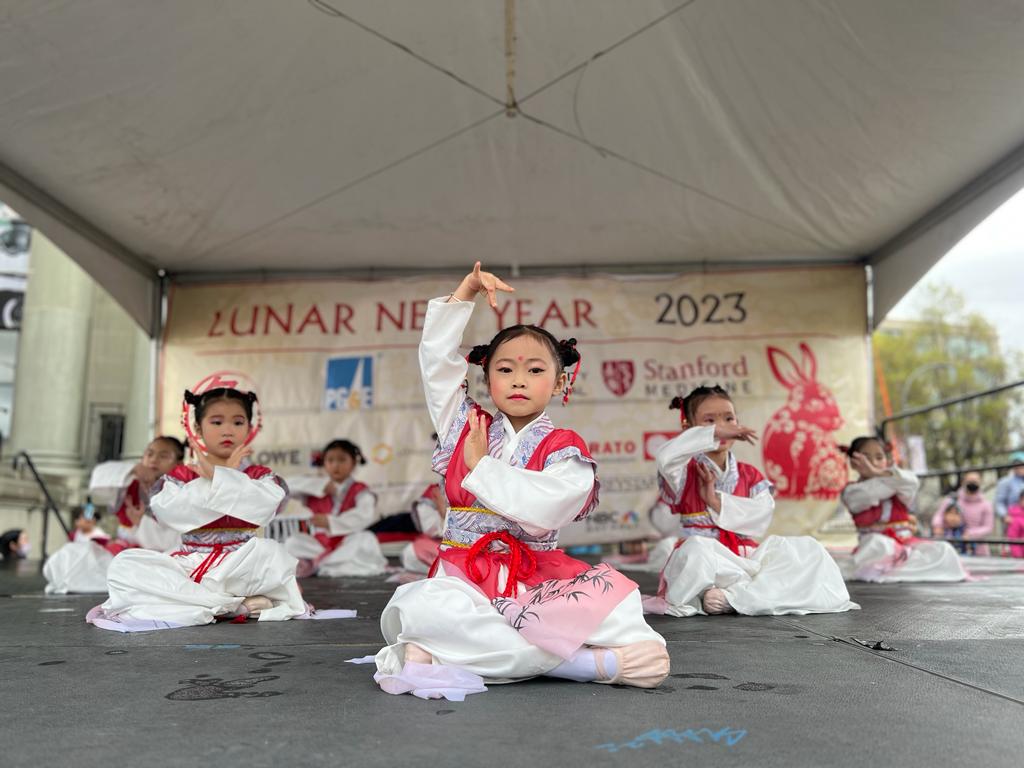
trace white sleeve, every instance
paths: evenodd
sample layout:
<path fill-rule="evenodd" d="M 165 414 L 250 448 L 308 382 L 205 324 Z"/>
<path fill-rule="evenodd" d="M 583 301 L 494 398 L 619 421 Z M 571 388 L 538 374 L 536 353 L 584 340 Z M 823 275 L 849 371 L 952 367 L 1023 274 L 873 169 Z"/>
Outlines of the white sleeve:
<path fill-rule="evenodd" d="M 150 501 L 152 512 L 160 523 L 180 533 L 184 533 L 203 526 L 223 516 L 231 516 L 258 526 L 264 526 L 274 517 L 286 494 L 272 473 L 255 481 L 239 470 L 216 466 L 212 481 L 199 477 L 186 484 L 167 477 L 161 489 Z"/>
<path fill-rule="evenodd" d="M 324 475 L 320 474 L 308 474 L 285 479 L 289 490 L 289 495 L 298 496 L 320 497 L 326 495 L 326 487 L 330 479 Z"/>
<path fill-rule="evenodd" d="M 593 465 L 576 457 L 554 463 L 539 472 L 510 466 L 490 456 L 484 456 L 462 482 L 462 487 L 474 495 L 489 509 L 520 524 L 525 531 L 536 536 L 561 528 L 573 520 L 583 509 L 594 487 L 595 474 Z"/>
<path fill-rule="evenodd" d="M 328 528 L 331 536 L 341 536 L 365 530 L 377 522 L 376 501 L 374 494 L 365 490 L 358 494 L 353 508 L 338 515 L 329 515 L 328 520 Z"/>
<path fill-rule="evenodd" d="M 648 513 L 650 522 L 652 526 L 662 537 L 675 536 L 680 533 L 680 520 L 678 516 L 672 513 L 671 509 L 664 501 L 658 500 L 651 508 Z"/>
<path fill-rule="evenodd" d="M 920 482 L 913 473 L 903 469 L 894 467 L 892 475 L 874 478 L 848 484 L 841 493 L 841 499 L 850 512 L 855 514 L 874 507 L 886 499 L 896 496 L 908 507 L 916 495 Z"/>
<path fill-rule="evenodd" d="M 432 299 L 428 304 L 419 351 L 419 359 L 425 396 L 429 413 L 437 434 L 442 439 L 446 436 L 465 397 L 462 386 L 468 372 L 468 364 L 460 352 L 463 332 L 472 315 L 474 302 L 448 302 L 446 298 Z"/>
<path fill-rule="evenodd" d="M 687 466 L 691 459 L 700 453 L 713 450 L 718 446 L 719 442 L 714 436 L 715 425 L 688 428 L 676 437 L 662 445 L 656 455 L 657 469 L 676 498 L 685 487 Z"/>
<path fill-rule="evenodd" d="M 772 520 L 774 508 L 774 499 L 770 491 L 766 490 L 751 498 L 744 497 L 718 492 L 721 504 L 721 512 L 709 510 L 714 523 L 721 528 L 735 533 L 759 538 L 765 535 Z"/>
<path fill-rule="evenodd" d="M 137 537 L 141 547 L 155 551 L 164 552 L 177 548 L 180 544 L 180 536 L 178 532 L 162 524 L 151 516 L 147 515 L 141 519 L 137 529 Z"/>
<path fill-rule="evenodd" d="M 115 505 L 119 491 L 131 483 L 131 473 L 135 466 L 135 462 L 121 461 L 111 461 L 98 464 L 91 473 L 88 490 L 94 504 L 109 507 Z"/>
<path fill-rule="evenodd" d="M 417 526 L 424 535 L 435 538 L 441 536 L 443 529 L 444 520 L 433 501 L 426 499 L 418 499 L 413 506 L 413 516 Z"/>

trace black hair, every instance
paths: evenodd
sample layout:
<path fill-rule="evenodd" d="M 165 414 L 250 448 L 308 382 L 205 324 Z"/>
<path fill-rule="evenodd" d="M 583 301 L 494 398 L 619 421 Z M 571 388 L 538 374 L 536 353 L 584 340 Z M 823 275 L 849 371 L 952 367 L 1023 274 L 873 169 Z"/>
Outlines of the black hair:
<path fill-rule="evenodd" d="M 0 535 L 0 555 L 4 560 L 20 558 L 20 554 L 14 549 L 12 549 L 12 545 L 16 545 L 22 533 L 22 529 L 11 529 Z"/>
<path fill-rule="evenodd" d="M 234 388 L 218 387 L 206 391 L 198 395 L 186 389 L 184 396 L 185 401 L 194 407 L 196 424 L 200 423 L 207 408 L 212 404 L 219 401 L 234 400 L 242 405 L 248 421 L 252 422 L 253 405 L 258 399 L 255 392 L 243 392 Z"/>
<path fill-rule="evenodd" d="M 696 411 L 700 404 L 706 400 L 718 397 L 732 402 L 731 396 L 725 389 L 718 385 L 710 386 L 703 386 L 697 387 L 684 397 L 675 396 L 668 406 L 670 410 L 678 409 L 682 411 L 687 422 L 692 425 L 696 418 Z"/>
<path fill-rule="evenodd" d="M 183 462 L 185 457 L 185 446 L 184 442 L 172 436 L 164 435 L 158 435 L 152 442 L 162 441 L 168 444 L 173 450 L 179 463 Z"/>
<path fill-rule="evenodd" d="M 488 364 L 496 351 L 504 342 L 526 335 L 532 336 L 546 345 L 557 368 L 556 379 L 569 367 L 580 361 L 580 355 L 576 348 L 577 342 L 575 338 L 558 340 L 548 331 L 538 326 L 520 324 L 508 327 L 498 332 L 488 344 L 473 346 L 466 358 L 467 362 L 484 367 L 485 379 L 488 379 Z"/>
<path fill-rule="evenodd" d="M 888 456 L 891 452 L 891 448 L 887 442 L 877 435 L 863 435 L 857 437 L 847 446 L 842 445 L 838 446 L 840 450 L 849 456 L 861 451 L 864 446 L 871 442 L 877 442 L 882 448 L 883 452 Z"/>
<path fill-rule="evenodd" d="M 71 508 L 71 514 L 72 522 L 75 522 L 85 514 L 85 506 L 77 505 Z M 94 506 L 93 511 L 92 519 L 97 522 L 103 517 L 100 509 Z"/>
<path fill-rule="evenodd" d="M 328 443 L 323 449 L 321 453 L 321 465 L 326 457 L 327 453 L 332 450 L 340 450 L 351 456 L 356 463 L 362 465 L 366 465 L 367 461 L 359 446 L 349 440 L 343 439 L 335 439 Z"/>

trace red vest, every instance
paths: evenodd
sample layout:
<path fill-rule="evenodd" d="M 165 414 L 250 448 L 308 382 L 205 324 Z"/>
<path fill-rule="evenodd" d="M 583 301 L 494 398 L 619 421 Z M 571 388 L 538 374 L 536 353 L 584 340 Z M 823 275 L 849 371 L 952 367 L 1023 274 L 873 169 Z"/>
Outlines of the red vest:
<path fill-rule="evenodd" d="M 342 499 L 337 514 L 340 514 L 354 508 L 358 495 L 368 489 L 368 485 L 354 480 Z M 315 514 L 331 515 L 335 501 L 331 495 L 316 497 L 307 497 L 304 505 Z M 336 549 L 344 539 L 345 535 L 333 536 L 322 530 L 314 533 L 314 537 L 329 551 Z"/>
<path fill-rule="evenodd" d="M 140 489 L 140 485 L 138 479 L 133 479 L 125 491 L 123 499 L 121 504 L 116 511 L 116 516 L 120 525 L 126 528 L 133 528 L 133 524 L 127 513 L 126 508 L 129 503 L 135 506 L 141 506 Z"/>
<path fill-rule="evenodd" d="M 851 513 L 855 525 L 859 532 L 876 531 L 881 531 L 888 527 L 901 528 L 916 527 L 912 516 L 907 506 L 895 495 L 874 506 L 857 513 Z"/>
<path fill-rule="evenodd" d="M 682 540 L 691 535 L 707 535 L 717 538 L 724 545 L 738 555 L 740 546 L 756 548 L 758 544 L 755 540 L 734 533 L 718 527 L 714 522 L 701 495 L 699 476 L 696 467 L 699 459 L 695 458 L 688 463 L 685 483 L 678 502 L 667 501 L 671 511 L 682 516 Z M 747 463 L 737 462 L 736 468 L 738 477 L 735 487 L 730 491 L 724 491 L 736 496 L 749 498 L 753 489 L 766 479 L 757 468 Z"/>

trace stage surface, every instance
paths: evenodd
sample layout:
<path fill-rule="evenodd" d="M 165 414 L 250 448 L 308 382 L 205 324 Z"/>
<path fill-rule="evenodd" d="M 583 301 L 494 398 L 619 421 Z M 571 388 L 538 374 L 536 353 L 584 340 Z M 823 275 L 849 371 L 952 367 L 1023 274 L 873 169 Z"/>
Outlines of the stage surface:
<path fill-rule="evenodd" d="M 355 608 L 357 619 L 211 626 L 135 634 L 104 632 L 82 621 L 87 609 L 101 600 L 97 595 L 45 596 L 38 571 L 30 567 L 0 569 L 0 687 L 4 701 L 4 766 L 215 766 L 219 768 L 279 766 L 654 766 L 699 764 L 719 766 L 1016 765 L 1024 745 L 1024 561 L 976 560 L 968 563 L 979 580 L 955 585 L 851 585 L 852 596 L 864 609 L 846 614 L 778 617 L 649 617 L 667 640 L 672 658 L 671 675 L 660 689 L 644 690 L 542 679 L 491 688 L 460 703 L 384 695 L 372 681 L 373 666 L 347 664 L 344 660 L 375 653 L 381 645 L 378 618 L 395 586 L 381 578 L 304 580 L 305 597 L 318 607 Z M 657 587 L 652 575 L 631 574 L 648 593 Z"/>

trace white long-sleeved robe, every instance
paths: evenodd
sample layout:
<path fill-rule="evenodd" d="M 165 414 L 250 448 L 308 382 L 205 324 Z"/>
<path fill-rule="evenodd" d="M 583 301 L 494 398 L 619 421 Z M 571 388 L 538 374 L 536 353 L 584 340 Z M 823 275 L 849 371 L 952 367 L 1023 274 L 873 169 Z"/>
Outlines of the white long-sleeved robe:
<path fill-rule="evenodd" d="M 285 549 L 297 559 L 314 561 L 317 575 L 330 577 L 378 575 L 386 571 L 387 563 L 375 534 L 367 529 L 379 520 L 374 493 L 366 490 L 356 495 L 353 508 L 340 512 L 340 507 L 354 481 L 350 475 L 332 494 L 332 509 L 329 515 L 327 534 L 331 536 L 346 536 L 340 545 L 328 553 L 324 545 L 312 535 L 299 532 L 285 540 Z M 289 493 L 300 500 L 311 497 L 322 497 L 328 495 L 329 477 L 320 474 L 288 478 Z"/>
<path fill-rule="evenodd" d="M 210 549 L 171 555 L 139 549 L 126 550 L 115 557 L 108 571 L 109 598 L 101 607 L 106 614 L 132 619 L 161 621 L 180 626 L 210 624 L 216 617 L 237 612 L 244 598 L 259 595 L 269 598 L 274 606 L 261 612 L 259 621 L 283 620 L 304 614 L 306 607 L 295 579 L 296 560 L 277 542 L 255 536 L 255 530 L 230 534 L 196 531 L 226 515 L 259 526 L 267 525 L 285 499 L 285 491 L 272 473 L 254 480 L 241 471 L 217 466 L 212 480 L 197 478 L 185 483 L 167 478 L 151 502 L 152 511 L 159 521 L 184 535 L 183 551 L 188 549 L 190 536 L 211 541 L 233 537 L 248 539 L 239 548 L 225 552 L 197 583 L 189 576 L 209 557 Z"/>
<path fill-rule="evenodd" d="M 681 617 L 703 614 L 702 595 L 713 586 L 723 590 L 730 604 L 738 613 L 748 615 L 774 615 L 841 612 L 859 608 L 850 598 L 838 566 L 821 544 L 811 536 L 792 537 L 770 536 L 755 548 L 741 546 L 742 555 L 734 553 L 711 535 L 690 535 L 670 555 L 662 575 L 667 614 Z M 658 470 L 674 501 L 678 502 L 686 486 L 688 465 L 695 457 L 714 473 L 721 510 L 705 509 L 713 525 L 747 537 L 761 538 L 768 531 L 774 509 L 774 500 L 770 488 L 766 487 L 750 497 L 736 496 L 725 489 L 735 487 L 737 464 L 731 452 L 725 471 L 702 455 L 718 446 L 713 425 L 689 428 L 662 446 L 656 456 Z"/>
<path fill-rule="evenodd" d="M 961 559 L 950 543 L 943 541 L 911 541 L 901 544 L 889 536 L 876 532 L 861 532 L 857 548 L 851 560 L 844 565 L 845 579 L 884 583 L 907 582 L 959 582 L 968 578 Z M 898 498 L 906 507 L 910 507 L 921 483 L 913 473 L 894 466 L 891 475 L 866 479 L 848 484 L 841 493 L 841 500 L 851 514 L 857 514 L 883 504 L 888 500 Z M 887 522 L 883 507 L 881 522 Z"/>
<path fill-rule="evenodd" d="M 375 657 L 380 674 L 398 675 L 403 667 L 405 643 L 414 643 L 430 653 L 436 663 L 464 668 L 493 683 L 510 682 L 544 674 L 564 660 L 529 643 L 512 627 L 480 590 L 448 572 L 442 559 L 436 577 L 400 586 L 381 616 L 382 631 L 388 644 Z M 588 501 L 595 484 L 594 466 L 573 456 L 550 464 L 541 472 L 510 465 L 520 440 L 531 433 L 530 424 L 516 432 L 504 417 L 498 426 L 492 425 L 491 440 L 501 440 L 498 455 L 484 456 L 461 484 L 490 510 L 519 524 L 529 535 L 541 536 L 557 530 L 574 519 Z M 461 388 L 469 367 L 459 350 L 463 332 L 473 310 L 473 302 L 446 303 L 444 298 L 429 302 L 420 349 L 420 361 L 428 410 L 443 446 L 451 447 L 458 438 L 470 404 Z M 640 594 L 635 589 L 613 609 L 586 642 L 590 645 L 612 647 L 647 641 L 665 642 L 644 620 Z M 498 583 L 503 586 L 509 571 L 501 565 Z M 548 418 L 542 413 L 536 421 Z"/>

